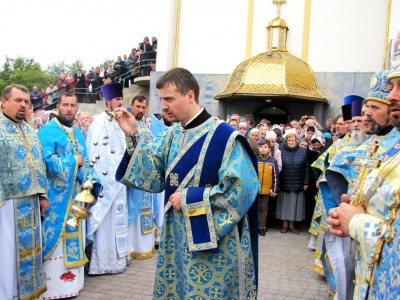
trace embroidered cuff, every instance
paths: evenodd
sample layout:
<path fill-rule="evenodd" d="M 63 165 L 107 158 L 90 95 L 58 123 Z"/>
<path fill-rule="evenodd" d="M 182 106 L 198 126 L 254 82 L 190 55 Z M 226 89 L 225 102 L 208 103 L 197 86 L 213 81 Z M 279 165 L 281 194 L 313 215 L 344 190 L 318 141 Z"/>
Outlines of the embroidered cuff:
<path fill-rule="evenodd" d="M 357 240 L 357 232 L 358 222 L 361 215 L 362 214 L 357 214 L 353 216 L 349 223 L 349 234 L 352 239 Z"/>
<path fill-rule="evenodd" d="M 197 251 L 217 249 L 218 248 L 216 232 L 209 198 L 211 188 L 190 188 L 182 190 L 181 199 L 182 209 L 186 231 L 189 251 Z"/>
<path fill-rule="evenodd" d="M 359 242 L 362 239 L 376 240 L 380 234 L 379 229 L 379 225 L 382 221 L 380 219 L 368 214 L 363 213 L 361 214 L 357 214 L 353 216 L 349 223 L 349 235 L 355 240 Z"/>
<path fill-rule="evenodd" d="M 137 131 L 132 135 L 125 135 L 126 140 L 127 152 L 129 156 L 133 156 L 132 155 L 137 145 L 137 140 L 138 142 L 139 136 L 138 131 Z"/>

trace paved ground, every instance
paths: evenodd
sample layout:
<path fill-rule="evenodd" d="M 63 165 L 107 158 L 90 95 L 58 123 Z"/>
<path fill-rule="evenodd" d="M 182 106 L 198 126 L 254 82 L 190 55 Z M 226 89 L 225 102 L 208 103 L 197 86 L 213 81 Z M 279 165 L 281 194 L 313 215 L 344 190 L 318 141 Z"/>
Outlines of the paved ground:
<path fill-rule="evenodd" d="M 309 237 L 306 227 L 300 227 L 300 235 L 295 235 L 290 232 L 281 235 L 278 227 L 269 229 L 265 237 L 260 237 L 260 268 L 259 272 L 260 282 L 258 299 L 286 300 L 305 299 L 326 299 L 327 287 L 325 280 L 312 270 L 313 258 L 314 253 L 307 248 Z M 133 260 L 124 273 L 116 275 L 91 276 L 85 277 L 85 286 L 76 299 L 82 300 L 91 299 L 152 299 L 156 256 L 150 259 L 142 260 Z"/>

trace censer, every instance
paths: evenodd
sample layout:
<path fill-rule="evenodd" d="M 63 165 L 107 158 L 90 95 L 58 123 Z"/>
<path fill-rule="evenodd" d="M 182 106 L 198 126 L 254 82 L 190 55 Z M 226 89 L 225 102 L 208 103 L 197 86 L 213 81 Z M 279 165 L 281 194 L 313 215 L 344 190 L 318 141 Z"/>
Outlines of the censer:
<path fill-rule="evenodd" d="M 96 201 L 95 197 L 92 195 L 93 185 L 92 180 L 92 176 L 88 176 L 88 181 L 84 182 L 82 186 L 82 192 L 78 193 L 73 201 L 77 201 L 78 203 L 72 205 L 71 208 L 71 213 L 75 216 L 67 221 L 67 223 L 70 226 L 74 228 L 78 228 L 80 219 L 88 219 L 91 215 L 91 213 L 81 206 L 80 207 L 79 202 L 87 203 L 90 204 L 94 204 Z"/>

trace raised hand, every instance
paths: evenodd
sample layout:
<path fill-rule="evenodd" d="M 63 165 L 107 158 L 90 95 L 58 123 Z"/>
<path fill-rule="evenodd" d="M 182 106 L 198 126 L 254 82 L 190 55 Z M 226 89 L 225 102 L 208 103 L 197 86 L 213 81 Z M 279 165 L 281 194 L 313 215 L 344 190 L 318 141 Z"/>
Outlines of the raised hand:
<path fill-rule="evenodd" d="M 137 130 L 136 122 L 135 117 L 124 108 L 123 107 L 119 107 L 114 110 L 114 112 L 115 116 L 120 127 L 125 134 L 130 135 L 134 134 Z"/>

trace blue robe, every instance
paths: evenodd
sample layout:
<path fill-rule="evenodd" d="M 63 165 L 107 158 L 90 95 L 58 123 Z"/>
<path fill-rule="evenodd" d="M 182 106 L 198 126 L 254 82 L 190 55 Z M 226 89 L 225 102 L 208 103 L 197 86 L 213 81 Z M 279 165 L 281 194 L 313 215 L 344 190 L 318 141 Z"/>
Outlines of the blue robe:
<path fill-rule="evenodd" d="M 66 268 L 73 268 L 83 266 L 88 260 L 84 252 L 82 230 L 81 226 L 76 229 L 66 225 L 67 220 L 73 218 L 70 207 L 74 204 L 83 207 L 83 203 L 73 200 L 80 191 L 80 185 L 88 179 L 88 176 L 94 176 L 94 169 L 89 166 L 90 162 L 87 153 L 84 137 L 81 131 L 77 128 L 73 126 L 73 132 L 67 133 L 57 119 L 54 119 L 42 127 L 38 133 L 43 148 L 44 158 L 46 163 L 49 186 L 49 206 L 43 217 L 42 225 L 43 229 L 43 254 L 45 261 L 50 256 L 57 246 L 61 237 L 63 238 L 64 260 Z M 75 155 L 82 155 L 85 164 L 80 168 Z M 96 181 L 94 190 L 96 195 L 99 188 L 99 179 L 92 179 Z"/>
<path fill-rule="evenodd" d="M 349 230 L 350 236 L 357 242 L 356 266 L 356 286 L 354 299 L 390 299 L 400 299 L 400 262 L 399 257 L 400 235 L 400 211 L 398 208 L 400 204 L 399 191 L 400 165 L 400 136 L 398 133 L 395 146 L 382 155 L 382 164 L 379 168 L 371 170 L 366 177 L 362 190 L 362 198 L 365 209 L 365 214 L 360 214 L 353 217 L 350 223 Z M 371 257 L 376 254 L 378 258 L 376 265 L 371 262 Z M 393 205 L 397 205 L 397 207 L 391 208 Z M 393 213 L 389 213 L 392 209 Z"/>
<path fill-rule="evenodd" d="M 397 143 L 398 138 L 398 134 L 397 130 L 393 128 L 388 134 L 379 136 L 374 134 L 366 141 L 360 145 L 356 146 L 352 143 L 347 144 L 333 159 L 329 167 L 326 172 L 326 177 L 327 181 L 320 185 L 321 191 L 324 198 L 324 203 L 328 208 L 326 214 L 330 208 L 339 206 L 341 202 L 341 195 L 348 193 L 351 201 L 355 200 L 353 194 L 357 193 L 358 189 L 364 185 L 364 181 L 359 182 L 355 182 L 358 168 L 353 164 L 357 157 L 362 158 L 368 157 L 375 145 L 379 146 L 372 157 L 378 159 Z M 354 289 L 353 278 L 354 280 L 355 256 L 355 250 L 350 255 L 349 249 L 354 247 L 351 243 L 350 238 L 339 238 L 328 233 L 325 237 L 325 241 L 333 274 L 334 286 L 339 299 L 350 295 Z"/>
<path fill-rule="evenodd" d="M 129 162 L 128 170 L 120 182 L 129 186 L 153 192 L 165 191 L 165 212 L 158 258 L 154 292 L 154 299 L 209 299 L 213 298 L 226 299 L 257 299 L 258 203 L 257 196 L 260 187 L 256 171 L 256 160 L 247 142 L 226 123 L 210 118 L 204 123 L 192 129 L 185 130 L 179 125 L 170 128 L 168 132 L 162 134 L 142 149 L 136 148 Z M 182 213 L 175 211 L 168 200 L 172 193 L 181 192 Z"/>
<path fill-rule="evenodd" d="M 44 293 L 47 289 L 42 268 L 42 251 L 40 241 L 40 212 L 38 196 L 42 195 L 47 198 L 47 185 L 45 165 L 43 161 L 42 150 L 37 136 L 33 127 L 24 122 L 16 124 L 0 112 L 0 152 L 2 156 L 0 163 L 0 208 L 5 205 L 5 201 L 13 200 L 15 224 L 10 224 L 10 228 L 0 228 L 1 231 L 15 227 L 15 236 L 17 263 L 16 271 L 18 278 L 19 299 L 34 299 Z M 0 247 L 7 247 L 4 245 L 0 245 Z M 6 272 L 11 270 L 2 270 Z M 1 295 L 7 297 L 9 295 Z"/>
<path fill-rule="evenodd" d="M 327 181 L 325 177 L 327 170 L 338 153 L 351 142 L 350 136 L 346 135 L 341 139 L 337 140 L 321 155 L 318 158 L 311 166 L 316 178 L 320 179 L 319 187 L 320 189 L 317 195 L 317 201 L 315 211 L 314 209 L 313 221 L 310 228 L 310 233 L 317 235 L 317 240 L 316 244 L 314 270 L 318 273 L 325 276 L 328 283 L 328 299 L 333 299 L 336 288 L 336 284 L 327 255 L 324 241 L 325 237 L 325 233 L 327 229 L 326 216 L 328 210 L 333 207 L 330 194 L 324 193 L 324 185 L 327 185 Z"/>
<path fill-rule="evenodd" d="M 142 190 L 131 188 L 127 189 L 128 213 L 128 226 L 132 225 L 137 219 L 140 214 L 141 218 L 141 228 L 143 234 L 147 234 L 152 232 L 156 229 L 154 223 L 153 208 L 155 199 L 154 194 L 146 192 Z M 153 139 L 153 135 L 147 127 L 145 123 L 141 122 L 138 125 L 138 131 L 141 137 L 142 144 L 137 147 L 143 147 Z M 127 171 L 125 169 L 123 172 Z"/>

